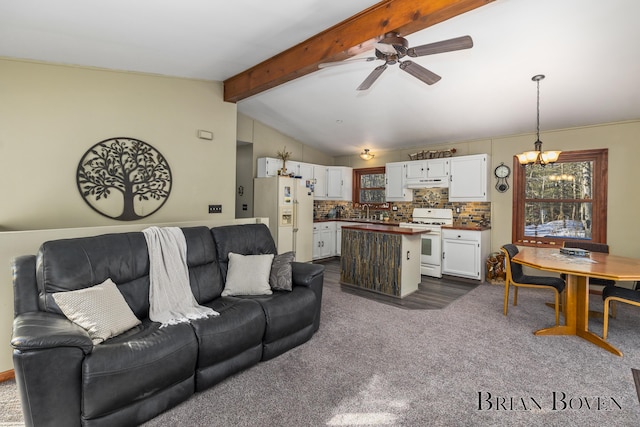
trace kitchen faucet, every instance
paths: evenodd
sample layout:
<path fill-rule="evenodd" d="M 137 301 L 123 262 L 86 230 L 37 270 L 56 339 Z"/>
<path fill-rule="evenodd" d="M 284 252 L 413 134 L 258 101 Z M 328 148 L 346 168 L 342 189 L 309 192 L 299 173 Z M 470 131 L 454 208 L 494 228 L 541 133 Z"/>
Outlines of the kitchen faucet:
<path fill-rule="evenodd" d="M 370 207 L 370 205 L 366 204 L 364 205 L 366 209 L 366 214 L 365 219 L 369 219 L 370 217 L 369 213 Z"/>

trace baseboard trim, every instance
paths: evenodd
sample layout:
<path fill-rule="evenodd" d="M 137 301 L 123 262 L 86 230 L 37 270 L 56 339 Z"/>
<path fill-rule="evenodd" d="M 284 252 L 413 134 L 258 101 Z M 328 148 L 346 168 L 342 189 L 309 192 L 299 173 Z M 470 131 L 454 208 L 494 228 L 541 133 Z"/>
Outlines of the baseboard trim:
<path fill-rule="evenodd" d="M 15 373 L 13 369 L 11 370 L 5 371 L 0 373 L 0 382 L 8 381 L 11 380 L 15 379 Z"/>

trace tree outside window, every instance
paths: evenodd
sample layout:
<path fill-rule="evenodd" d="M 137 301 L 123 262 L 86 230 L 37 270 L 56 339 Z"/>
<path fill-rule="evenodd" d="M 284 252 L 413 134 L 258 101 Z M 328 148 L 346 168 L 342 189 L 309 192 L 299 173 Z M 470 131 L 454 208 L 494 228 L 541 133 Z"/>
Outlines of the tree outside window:
<path fill-rule="evenodd" d="M 565 240 L 579 240 L 606 243 L 607 171 L 608 149 L 563 152 L 556 163 L 543 166 L 539 165 L 520 165 L 514 157 L 514 184 L 513 241 L 518 244 L 555 245 L 561 246 Z"/>
<path fill-rule="evenodd" d="M 354 169 L 354 181 L 353 203 L 367 204 L 378 209 L 383 207 L 381 205 L 386 203 L 385 184 L 385 167 L 375 167 L 371 168 Z"/>

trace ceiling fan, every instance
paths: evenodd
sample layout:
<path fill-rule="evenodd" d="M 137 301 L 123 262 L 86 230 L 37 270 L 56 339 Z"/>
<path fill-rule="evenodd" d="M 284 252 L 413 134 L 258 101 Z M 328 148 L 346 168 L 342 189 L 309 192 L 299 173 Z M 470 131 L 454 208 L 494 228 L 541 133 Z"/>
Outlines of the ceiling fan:
<path fill-rule="evenodd" d="M 410 74 L 425 83 L 430 85 L 435 83 L 442 78 L 438 75 L 411 60 L 400 60 L 406 56 L 411 57 L 418 57 L 435 54 L 471 48 L 473 44 L 472 38 L 468 35 L 410 48 L 407 40 L 396 33 L 387 33 L 380 41 L 375 44 L 375 57 L 358 58 L 349 60 L 318 64 L 318 68 L 323 68 L 355 62 L 382 60 L 386 62 L 382 65 L 376 67 L 358 87 L 357 90 L 367 90 L 380 76 L 385 71 L 388 66 L 399 63 L 400 69 Z"/>

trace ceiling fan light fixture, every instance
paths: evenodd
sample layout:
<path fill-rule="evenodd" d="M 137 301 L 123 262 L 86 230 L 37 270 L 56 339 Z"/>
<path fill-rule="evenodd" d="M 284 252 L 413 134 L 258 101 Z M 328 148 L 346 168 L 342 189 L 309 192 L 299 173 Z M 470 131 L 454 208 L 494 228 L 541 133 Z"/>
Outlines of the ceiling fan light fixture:
<path fill-rule="evenodd" d="M 539 92 L 540 81 L 546 77 L 540 74 L 532 77 L 532 80 L 537 83 L 537 138 L 534 144 L 534 151 L 529 151 L 516 155 L 520 164 L 527 165 L 539 164 L 543 166 L 557 162 L 562 151 L 554 150 L 556 151 L 542 151 L 542 142 L 540 139 L 540 109 Z"/>
<path fill-rule="evenodd" d="M 360 153 L 360 158 L 366 161 L 373 159 L 375 156 L 375 155 L 369 152 L 371 151 L 367 148 Z"/>

